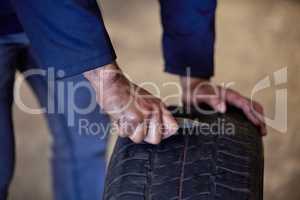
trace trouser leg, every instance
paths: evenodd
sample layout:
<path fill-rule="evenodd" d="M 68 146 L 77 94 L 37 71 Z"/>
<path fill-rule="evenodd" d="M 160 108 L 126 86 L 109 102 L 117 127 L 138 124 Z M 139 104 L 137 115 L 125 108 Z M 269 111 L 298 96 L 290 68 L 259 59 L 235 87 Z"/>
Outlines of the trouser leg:
<path fill-rule="evenodd" d="M 0 45 L 0 200 L 4 200 L 7 198 L 8 190 L 13 174 L 14 169 L 15 155 L 14 136 L 12 118 L 12 112 L 13 90 L 14 77 L 15 75 L 16 47 L 9 45 Z"/>
<path fill-rule="evenodd" d="M 49 83 L 46 77 L 38 76 L 31 76 L 27 79 L 34 90 L 42 106 L 48 109 L 47 117 L 50 130 L 53 137 L 52 150 L 53 154 L 51 159 L 53 180 L 54 196 L 56 200 L 98 200 L 102 199 L 102 194 L 104 186 L 105 169 L 106 165 L 105 158 L 107 139 L 106 135 L 108 131 L 109 119 L 107 115 L 102 113 L 95 102 L 95 95 L 87 80 L 81 75 L 62 80 L 56 81 L 53 88 L 49 88 Z M 75 106 L 77 110 L 89 107 L 91 102 L 96 106 L 91 106 L 90 112 L 76 112 Z"/>

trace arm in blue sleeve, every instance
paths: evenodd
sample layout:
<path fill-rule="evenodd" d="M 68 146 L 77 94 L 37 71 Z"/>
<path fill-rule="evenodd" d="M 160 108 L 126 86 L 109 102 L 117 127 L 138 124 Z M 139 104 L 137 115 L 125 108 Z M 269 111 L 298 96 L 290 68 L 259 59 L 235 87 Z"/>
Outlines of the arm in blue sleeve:
<path fill-rule="evenodd" d="M 161 8 L 161 14 L 163 29 L 163 50 L 165 61 L 165 71 L 171 73 L 186 76 L 188 67 L 190 70 L 191 77 L 208 78 L 214 75 L 214 53 L 215 31 L 215 20 L 216 0 L 160 0 Z"/>
<path fill-rule="evenodd" d="M 117 58 L 102 19 L 101 13 L 98 7 L 96 0 L 11 0 L 23 27 L 31 42 L 34 53 L 39 65 L 43 68 L 53 67 L 57 70 L 63 70 L 67 76 L 75 75 L 113 62 Z"/>

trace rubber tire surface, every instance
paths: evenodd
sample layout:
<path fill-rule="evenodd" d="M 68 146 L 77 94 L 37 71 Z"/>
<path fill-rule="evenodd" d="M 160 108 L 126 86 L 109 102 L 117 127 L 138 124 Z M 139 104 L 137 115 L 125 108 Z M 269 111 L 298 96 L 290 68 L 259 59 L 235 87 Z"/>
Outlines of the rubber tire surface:
<path fill-rule="evenodd" d="M 188 116 L 182 108 L 170 107 L 173 111 L 177 109 L 174 116 L 191 118 L 207 123 L 212 127 L 219 123 L 221 127 L 224 123 L 223 129 L 202 131 L 201 134 L 195 134 L 197 130 L 192 134 L 184 129 L 179 129 L 177 135 L 165 140 L 160 145 L 151 145 L 146 143 L 138 144 L 132 143 L 129 139 L 119 138 L 116 144 L 107 172 L 104 200 L 263 200 L 263 150 L 262 139 L 257 129 L 246 118 L 240 110 L 230 107 L 227 114 L 202 115 L 193 110 Z M 232 123 L 235 128 L 234 134 L 225 133 L 226 127 L 229 128 L 228 123 Z"/>

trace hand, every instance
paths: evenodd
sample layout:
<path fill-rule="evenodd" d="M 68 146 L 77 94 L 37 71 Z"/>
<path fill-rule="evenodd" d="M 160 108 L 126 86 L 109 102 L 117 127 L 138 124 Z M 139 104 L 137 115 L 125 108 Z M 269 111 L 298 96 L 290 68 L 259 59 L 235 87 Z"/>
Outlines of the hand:
<path fill-rule="evenodd" d="M 84 73 L 85 77 L 89 80 L 96 92 L 97 97 L 97 101 L 100 106 L 110 117 L 117 125 L 119 130 L 118 133 L 121 137 L 129 137 L 133 142 L 138 143 L 144 141 L 152 144 L 156 144 L 160 143 L 162 139 L 166 138 L 176 133 L 178 126 L 176 121 L 161 100 L 152 95 L 147 91 L 139 87 L 128 80 L 116 64 L 112 64 Z"/>
<path fill-rule="evenodd" d="M 243 111 L 244 113 L 250 121 L 260 128 L 260 130 L 263 136 L 267 135 L 266 126 L 264 120 L 262 116 L 264 116 L 262 106 L 258 103 L 254 101 L 248 100 L 250 99 L 244 97 L 236 91 L 219 86 L 212 85 L 210 81 L 205 79 L 181 77 L 181 83 L 183 90 L 183 102 L 187 105 L 196 105 L 200 103 L 205 103 L 212 107 L 216 111 L 222 113 L 226 113 L 226 103 L 235 106 Z"/>

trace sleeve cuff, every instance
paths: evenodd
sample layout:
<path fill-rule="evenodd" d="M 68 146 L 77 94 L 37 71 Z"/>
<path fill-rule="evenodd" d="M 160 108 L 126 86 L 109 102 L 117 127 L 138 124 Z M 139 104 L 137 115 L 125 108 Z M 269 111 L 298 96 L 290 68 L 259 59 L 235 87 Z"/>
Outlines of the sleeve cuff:
<path fill-rule="evenodd" d="M 59 67 L 55 67 L 56 72 L 56 79 L 62 79 L 78 75 L 83 73 L 103 66 L 114 62 L 116 59 L 117 58 L 115 53 L 108 53 L 101 56 L 97 56 L 91 57 L 76 63 L 72 63 L 67 66 Z"/>
<path fill-rule="evenodd" d="M 166 65 L 164 71 L 168 73 L 177 75 L 182 76 L 188 76 L 196 78 L 202 78 L 207 79 L 211 78 L 214 74 L 214 68 L 212 67 L 208 67 L 204 69 L 203 68 L 199 68 L 202 70 L 198 70 L 200 69 L 196 67 L 177 67 Z"/>

